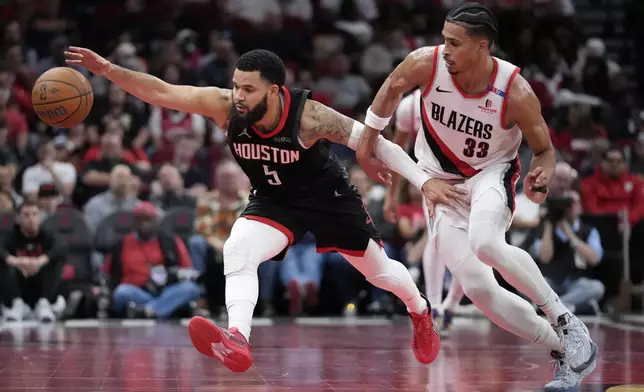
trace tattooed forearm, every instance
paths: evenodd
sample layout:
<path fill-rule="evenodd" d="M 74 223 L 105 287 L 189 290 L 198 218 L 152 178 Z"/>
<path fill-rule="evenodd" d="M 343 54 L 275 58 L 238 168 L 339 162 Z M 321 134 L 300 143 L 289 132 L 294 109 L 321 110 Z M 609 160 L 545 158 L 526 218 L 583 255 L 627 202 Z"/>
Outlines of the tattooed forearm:
<path fill-rule="evenodd" d="M 316 101 L 308 100 L 305 105 L 302 117 L 299 135 L 301 141 L 307 148 L 311 146 L 321 139 L 325 139 L 335 143 L 347 145 L 351 132 L 354 120 Z"/>

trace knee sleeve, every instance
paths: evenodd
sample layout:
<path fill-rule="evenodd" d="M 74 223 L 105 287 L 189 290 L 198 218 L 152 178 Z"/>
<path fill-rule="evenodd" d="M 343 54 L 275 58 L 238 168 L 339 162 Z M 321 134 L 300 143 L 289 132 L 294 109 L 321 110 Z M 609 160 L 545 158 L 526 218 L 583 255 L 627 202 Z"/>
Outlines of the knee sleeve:
<path fill-rule="evenodd" d="M 269 260 L 281 252 L 289 243 L 288 237 L 280 231 L 266 224 L 256 221 L 240 218 L 234 223 L 230 236 L 226 241 L 223 248 L 224 266 L 224 274 L 227 276 L 234 273 L 239 273 L 245 271 L 255 274 L 257 273 L 257 267 L 264 261 Z"/>

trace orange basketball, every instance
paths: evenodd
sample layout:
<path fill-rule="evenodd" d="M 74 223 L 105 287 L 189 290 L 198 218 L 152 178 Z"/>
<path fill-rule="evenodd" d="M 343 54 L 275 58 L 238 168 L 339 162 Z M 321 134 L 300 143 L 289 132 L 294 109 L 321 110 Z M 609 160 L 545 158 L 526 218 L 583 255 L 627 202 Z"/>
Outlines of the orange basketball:
<path fill-rule="evenodd" d="M 92 107 L 94 99 L 90 82 L 79 72 L 69 67 L 58 67 L 49 70 L 41 75 L 36 82 L 32 91 L 32 104 L 36 113 L 41 120 L 51 126 L 65 128 L 70 128 L 82 122 L 88 115 Z"/>

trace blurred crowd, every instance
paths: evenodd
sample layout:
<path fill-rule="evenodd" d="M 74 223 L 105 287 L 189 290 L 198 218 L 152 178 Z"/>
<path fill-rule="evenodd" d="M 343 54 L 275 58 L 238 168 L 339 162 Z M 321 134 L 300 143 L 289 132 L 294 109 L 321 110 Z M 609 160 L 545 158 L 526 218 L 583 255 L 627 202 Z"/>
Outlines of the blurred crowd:
<path fill-rule="evenodd" d="M 166 318 L 198 313 L 220 314 L 224 306 L 223 245 L 235 220 L 246 204 L 250 184 L 230 155 L 222 133 L 212 121 L 201 116 L 146 105 L 103 78 L 84 73 L 91 81 L 96 101 L 87 121 L 69 130 L 49 127 L 38 120 L 29 101 L 32 84 L 43 71 L 64 64 L 63 50 L 67 45 L 85 46 L 127 68 L 153 74 L 170 83 L 228 87 L 238 54 L 262 47 L 280 54 L 288 68 L 288 86 L 312 89 L 314 98 L 360 121 L 383 80 L 406 55 L 420 46 L 440 44 L 443 17 L 458 0 L 72 0 L 10 0 L 0 2 L 0 279 L 3 319 L 20 320 L 30 316 L 46 322 L 63 317 L 132 317 Z M 617 214 L 626 210 L 631 233 L 641 236 L 644 211 L 644 114 L 634 77 L 625 72 L 622 53 L 609 52 L 605 39 L 585 34 L 577 20 L 576 3 L 570 0 L 484 1 L 494 9 L 501 27 L 500 50 L 495 54 L 520 66 L 540 100 L 560 159 L 548 203 L 534 206 L 518 190 L 516 215 L 508 240 L 531 251 L 565 302 L 576 309 L 600 311 L 617 291 L 620 280 L 623 226 Z M 393 314 L 399 306 L 388 295 L 373 288 L 337 254 L 316 254 L 313 236 L 292 247 L 284 261 L 261 264 L 259 314 Z M 420 262 L 425 241 L 421 194 L 412 186 L 405 187 L 395 218 L 383 213 L 385 190 L 372 182 L 354 162 L 351 150 L 335 145 L 384 238 L 388 254 L 408 265 L 419 285 L 423 284 Z M 582 1 L 587 10 L 622 2 Z M 529 168 L 530 150 L 524 145 L 520 152 L 523 170 Z M 642 257 L 637 245 L 632 248 L 633 265 Z M 394 121 L 385 136 L 392 138 L 400 121 Z M 579 251 L 578 240 L 587 245 L 589 252 Z"/>

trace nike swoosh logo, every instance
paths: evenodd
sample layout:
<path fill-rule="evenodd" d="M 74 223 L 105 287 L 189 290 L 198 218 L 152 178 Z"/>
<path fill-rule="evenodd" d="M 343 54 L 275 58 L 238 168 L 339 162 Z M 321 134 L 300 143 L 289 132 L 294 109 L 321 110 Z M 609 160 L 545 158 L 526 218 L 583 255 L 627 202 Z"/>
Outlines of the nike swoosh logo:
<path fill-rule="evenodd" d="M 442 90 L 439 85 L 438 87 L 437 85 L 436 90 L 437 92 L 442 93 L 452 93 L 452 91 L 446 90 Z"/>

